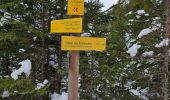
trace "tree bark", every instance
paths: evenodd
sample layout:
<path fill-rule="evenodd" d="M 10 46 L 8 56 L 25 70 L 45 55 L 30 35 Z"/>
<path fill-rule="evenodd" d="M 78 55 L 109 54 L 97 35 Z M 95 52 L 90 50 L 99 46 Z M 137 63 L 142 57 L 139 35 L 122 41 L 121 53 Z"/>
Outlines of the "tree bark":
<path fill-rule="evenodd" d="M 42 44 L 41 53 L 42 53 L 41 56 L 41 77 L 42 81 L 44 77 L 44 73 L 45 59 L 45 40 L 44 36 L 45 30 L 45 16 L 44 18 L 45 15 L 44 4 L 42 1 L 42 14 L 41 19 L 42 17 L 41 21 L 42 19 L 42 30 L 43 34 L 41 36 L 41 41 L 42 39 L 41 43 L 42 42 L 41 46 Z"/>
<path fill-rule="evenodd" d="M 164 60 L 162 68 L 163 73 L 162 80 L 162 100 L 168 100 L 168 71 L 169 57 L 169 47 L 166 46 L 164 50 Z M 164 0 L 165 10 L 165 16 L 166 20 L 165 25 L 165 38 L 169 38 L 170 32 L 170 0 Z"/>

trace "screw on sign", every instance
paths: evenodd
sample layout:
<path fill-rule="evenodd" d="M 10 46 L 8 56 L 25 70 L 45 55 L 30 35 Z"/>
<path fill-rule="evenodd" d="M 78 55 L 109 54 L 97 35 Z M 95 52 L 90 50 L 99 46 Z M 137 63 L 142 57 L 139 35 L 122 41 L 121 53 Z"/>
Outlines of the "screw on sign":
<path fill-rule="evenodd" d="M 74 15 L 83 16 L 84 14 L 84 0 L 66 0 L 68 1 L 67 14 L 70 15 Z"/>
<path fill-rule="evenodd" d="M 78 8 L 74 8 L 74 12 L 78 12 Z"/>

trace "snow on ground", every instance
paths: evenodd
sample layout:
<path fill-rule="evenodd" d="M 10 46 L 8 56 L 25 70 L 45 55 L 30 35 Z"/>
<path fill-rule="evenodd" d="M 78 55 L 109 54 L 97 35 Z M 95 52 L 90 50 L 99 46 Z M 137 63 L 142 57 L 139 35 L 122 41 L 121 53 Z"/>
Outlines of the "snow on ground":
<path fill-rule="evenodd" d="M 165 39 L 163 39 L 160 43 L 155 45 L 156 48 L 159 48 L 164 46 L 168 46 L 169 44 L 169 39 L 167 38 Z"/>
<path fill-rule="evenodd" d="M 147 51 L 143 53 L 142 56 L 145 57 L 152 57 L 154 52 L 152 51 L 147 52 Z"/>
<path fill-rule="evenodd" d="M 129 53 L 131 57 L 137 56 L 136 55 L 137 53 L 139 48 L 142 46 L 137 44 L 139 43 L 137 43 L 135 44 L 128 49 L 127 53 Z"/>
<path fill-rule="evenodd" d="M 67 93 L 63 92 L 62 93 L 61 95 L 54 92 L 51 96 L 51 100 L 68 100 L 68 96 Z"/>
<path fill-rule="evenodd" d="M 3 90 L 2 98 L 10 97 L 9 96 L 9 92 L 10 91 L 6 90 L 4 92 Z"/>
<path fill-rule="evenodd" d="M 48 84 L 48 80 L 46 79 L 42 82 L 44 83 L 38 83 L 36 88 L 34 89 L 38 90 L 42 88 L 47 84 Z"/>
<path fill-rule="evenodd" d="M 31 75 L 31 70 L 32 66 L 31 65 L 31 61 L 27 59 L 28 60 L 25 60 L 19 63 L 21 66 L 18 70 L 14 70 L 11 74 L 11 77 L 15 80 L 17 80 L 19 75 L 22 75 L 20 74 L 25 73 L 26 77 L 29 77 L 30 73 Z"/>
<path fill-rule="evenodd" d="M 141 38 L 146 35 L 147 35 L 152 32 L 153 32 L 151 29 L 147 28 L 145 29 L 143 29 L 139 34 L 137 38 Z"/>

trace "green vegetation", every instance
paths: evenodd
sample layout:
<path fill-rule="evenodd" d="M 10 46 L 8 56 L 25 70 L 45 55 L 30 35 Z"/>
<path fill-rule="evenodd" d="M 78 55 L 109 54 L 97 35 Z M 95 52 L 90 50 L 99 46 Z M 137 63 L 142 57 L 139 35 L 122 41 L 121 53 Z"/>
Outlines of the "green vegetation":
<path fill-rule="evenodd" d="M 162 0 L 120 0 L 117 4 L 112 6 L 109 11 L 100 11 L 103 5 L 97 0 L 89 0 L 89 2 L 85 2 L 85 14 L 83 17 L 83 33 L 89 33 L 93 37 L 103 37 L 107 39 L 107 50 L 102 52 L 98 51 L 82 51 L 80 54 L 80 85 L 79 90 L 80 100 L 96 100 L 100 99 L 105 100 L 140 100 L 147 97 L 150 100 L 160 100 L 162 82 L 161 84 L 162 69 L 161 69 L 163 61 L 164 47 L 158 48 L 154 46 L 164 39 L 164 23 L 165 19 L 163 6 L 164 7 Z M 70 18 L 66 13 L 66 9 L 67 4 L 66 0 L 1 0 L 0 3 L 0 74 L 0 98 L 3 93 L 3 91 L 8 90 L 10 94 L 9 98 L 16 100 L 49 100 L 49 93 L 58 93 L 67 92 L 68 70 L 68 66 L 69 60 L 68 56 L 69 52 L 61 51 L 61 34 L 55 34 L 50 34 L 50 21 L 53 20 Z M 20 62 L 26 59 L 31 60 L 32 64 L 31 75 L 27 79 L 24 74 L 20 76 L 18 80 L 14 81 L 14 80 L 5 76 L 9 77 L 13 70 L 20 68 L 19 62 Z M 132 57 L 127 53 L 128 49 L 135 44 L 142 46 L 138 50 L 137 56 Z M 145 28 L 154 29 L 151 33 L 140 38 L 139 37 L 139 33 Z M 41 89 L 35 89 L 37 84 L 42 82 L 46 79 L 50 82 Z M 152 51 L 154 52 L 152 57 L 144 57 L 142 53 Z M 141 93 L 141 95 L 135 95 L 132 90 Z M 19 50 L 23 49 L 26 51 L 20 52 Z M 83 45 L 89 45 L 88 43 Z M 67 34 L 62 34 L 66 36 Z M 141 92 L 146 91 L 148 92 Z"/>

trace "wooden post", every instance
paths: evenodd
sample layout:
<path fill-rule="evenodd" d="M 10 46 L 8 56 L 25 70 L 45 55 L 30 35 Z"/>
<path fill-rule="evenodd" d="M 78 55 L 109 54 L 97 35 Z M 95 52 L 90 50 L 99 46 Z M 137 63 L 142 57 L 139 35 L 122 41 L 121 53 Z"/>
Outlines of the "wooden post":
<path fill-rule="evenodd" d="M 79 68 L 79 51 L 70 51 L 70 62 L 69 71 L 69 75 L 68 79 L 69 77 L 68 82 L 68 100 L 77 100 L 78 98 L 78 82 Z"/>
<path fill-rule="evenodd" d="M 79 68 L 79 55 L 80 57 L 79 51 L 70 51 L 70 62 L 69 69 L 68 84 L 68 100 L 78 100 L 78 84 Z M 70 17 L 72 18 L 76 18 L 80 17 L 84 15 L 84 0 L 66 0 L 68 1 L 68 5 L 67 14 L 72 16 Z M 80 34 L 76 34 L 76 36 L 80 36 Z"/>
<path fill-rule="evenodd" d="M 79 63 L 80 55 L 80 51 L 70 51 L 69 66 L 68 82 L 68 100 L 78 100 L 78 85 L 79 71 Z M 71 18 L 79 18 L 82 16 L 71 16 Z M 80 36 L 80 34 L 74 34 L 74 36 Z"/>
<path fill-rule="evenodd" d="M 166 46 L 164 52 L 164 62 L 162 68 L 163 73 L 162 80 L 162 100 L 168 100 L 168 72 L 169 58 L 169 47 Z M 169 38 L 170 34 L 170 0 L 164 0 L 165 10 L 166 19 L 165 26 L 165 38 Z"/>

